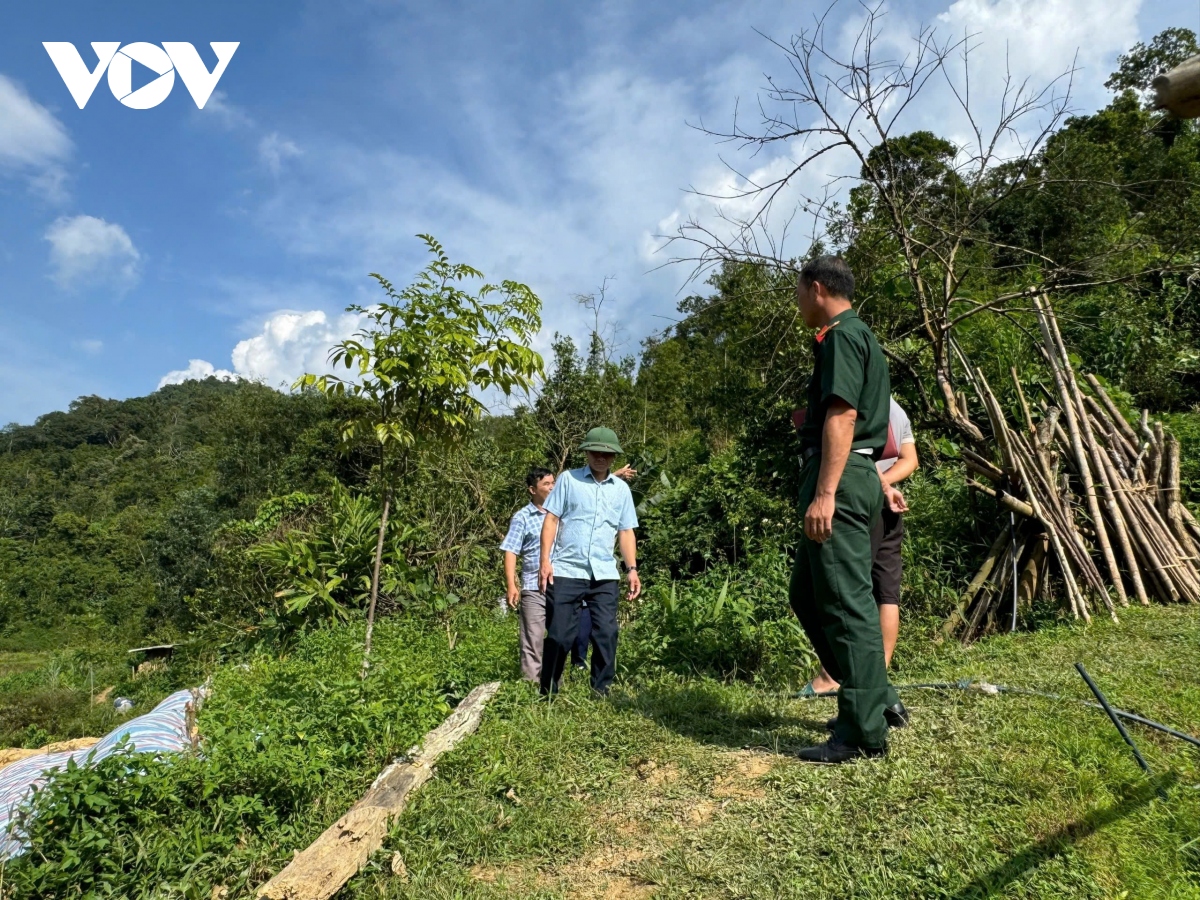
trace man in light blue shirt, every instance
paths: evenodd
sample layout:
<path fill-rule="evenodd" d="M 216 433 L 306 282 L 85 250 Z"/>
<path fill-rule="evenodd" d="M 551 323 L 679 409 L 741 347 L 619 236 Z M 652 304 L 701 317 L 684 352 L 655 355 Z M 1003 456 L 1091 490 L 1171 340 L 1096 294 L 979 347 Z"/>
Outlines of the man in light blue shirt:
<path fill-rule="evenodd" d="M 637 571 L 635 531 L 638 522 L 629 486 L 610 472 L 615 455 L 622 452 L 616 434 L 608 428 L 592 428 L 580 448 L 586 452 L 589 465 L 562 473 L 545 503 L 541 539 L 539 585 L 547 597 L 546 635 L 539 686 L 543 695 L 558 691 L 564 665 L 578 632 L 581 607 L 586 602 L 592 617 L 591 686 L 599 694 L 606 694 L 614 677 L 618 631 L 617 618 L 620 578 L 614 555 L 614 542 L 618 544 L 629 575 L 629 599 L 635 599 L 642 591 Z"/>

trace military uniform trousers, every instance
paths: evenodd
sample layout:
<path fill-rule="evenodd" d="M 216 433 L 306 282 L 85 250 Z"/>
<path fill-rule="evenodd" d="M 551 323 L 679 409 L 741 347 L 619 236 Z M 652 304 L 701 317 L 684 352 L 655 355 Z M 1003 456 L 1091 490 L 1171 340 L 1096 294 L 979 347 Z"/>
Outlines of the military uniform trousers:
<path fill-rule="evenodd" d="M 887 729 L 883 709 L 899 701 L 887 677 L 878 610 L 873 596 L 871 532 L 882 511 L 882 488 L 876 467 L 869 457 L 851 452 L 837 489 L 831 537 L 823 543 L 814 542 L 802 534 L 796 555 L 788 599 L 826 671 L 840 683 L 835 737 L 849 744 L 871 748 L 885 746 Z M 821 457 L 819 453 L 808 460 L 802 469 L 799 508 L 803 516 L 815 496 Z"/>

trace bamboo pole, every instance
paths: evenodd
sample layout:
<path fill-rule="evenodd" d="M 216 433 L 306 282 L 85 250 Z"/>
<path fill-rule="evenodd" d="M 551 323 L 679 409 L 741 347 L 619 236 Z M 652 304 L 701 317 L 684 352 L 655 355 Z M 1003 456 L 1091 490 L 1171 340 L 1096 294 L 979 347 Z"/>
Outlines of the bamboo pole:
<path fill-rule="evenodd" d="M 1039 472 L 1035 463 L 1035 455 L 1021 435 L 1012 433 L 1012 442 L 1029 472 L 1033 473 L 1033 478 L 1027 491 L 1031 493 L 1041 490 L 1043 510 L 1049 513 L 1056 527 L 1071 537 L 1064 546 L 1069 547 L 1076 566 L 1094 591 L 1107 593 L 1107 589 L 1102 576 L 1092 560 L 1087 546 L 1079 532 L 1069 500 L 1066 475 L 1061 476 L 1063 484 L 1061 488 L 1054 486 L 1052 473 Z"/>
<path fill-rule="evenodd" d="M 1161 421 L 1155 421 L 1152 426 L 1155 439 L 1155 447 L 1157 458 L 1156 477 L 1150 482 L 1156 492 L 1154 499 L 1155 505 L 1159 506 L 1160 511 L 1165 509 L 1161 506 L 1160 499 L 1162 495 L 1163 484 L 1165 483 L 1167 461 L 1166 457 L 1167 449 L 1165 439 L 1165 433 Z"/>
<path fill-rule="evenodd" d="M 1140 443 L 1136 434 L 1096 377 L 1090 373 L 1083 376 L 1107 411 L 1111 419 L 1131 446 L 1137 447 Z"/>
<path fill-rule="evenodd" d="M 1143 603 L 1147 600 L 1136 557 L 1130 542 L 1127 525 L 1115 495 L 1116 486 L 1110 478 L 1105 462 L 1103 450 L 1095 439 L 1091 426 L 1091 417 L 1076 386 L 1075 392 L 1080 404 L 1080 420 L 1083 424 L 1094 474 L 1099 483 L 1110 522 L 1113 526 L 1114 537 L 1123 557 L 1138 600 Z M 1119 571 L 1116 576 L 1116 584 L 1119 601 L 1123 607 L 1128 607 L 1128 598 L 1121 584 L 1121 577 Z"/>
<path fill-rule="evenodd" d="M 1128 602 L 1121 575 L 1105 526 L 1093 477 L 1084 448 L 1084 441 L 1093 442 L 1089 423 L 1085 417 L 1081 426 L 1075 408 L 1084 409 L 1073 371 L 1047 297 L 1044 295 L 1034 300 L 1044 339 L 1050 351 L 1051 369 L 1062 403 L 1073 450 L 1083 485 L 1088 511 L 1096 532 L 1096 538 L 1120 603 L 1126 606 Z M 1105 591 L 1101 597 L 1115 617 L 1111 601 Z"/>
<path fill-rule="evenodd" d="M 1045 561 L 1049 550 L 1049 540 L 1047 534 L 1043 533 L 1030 540 L 1030 548 L 1020 574 L 1018 585 L 1018 605 L 1028 605 L 1039 592 L 1041 581 L 1044 576 Z"/>
<path fill-rule="evenodd" d="M 1177 512 L 1192 536 L 1194 541 L 1200 544 L 1200 524 L 1185 504 L 1181 502 L 1177 506 Z"/>
<path fill-rule="evenodd" d="M 960 451 L 965 466 L 973 472 L 989 479 L 994 482 L 999 482 L 1008 478 L 1008 474 L 985 459 L 969 452 L 964 449 Z"/>
<path fill-rule="evenodd" d="M 1159 481 L 1162 461 L 1161 446 L 1158 442 L 1155 431 L 1151 430 L 1148 419 L 1148 410 L 1143 409 L 1140 428 L 1149 446 L 1146 468 L 1146 482 L 1157 489 Z"/>
<path fill-rule="evenodd" d="M 1048 533 L 1062 571 L 1062 580 L 1067 589 L 1067 598 L 1073 615 L 1091 623 L 1091 615 L 1087 609 L 1087 602 L 1072 569 L 1072 557 L 1067 556 L 1067 551 L 1051 517 L 1040 502 L 1033 478 L 1030 473 L 1031 467 L 1024 466 L 1015 441 L 1011 438 L 1000 407 L 982 370 L 976 370 L 976 379 L 979 384 L 979 396 L 992 422 L 992 429 L 1000 446 L 1002 455 L 1026 487 L 1027 498 Z"/>
<path fill-rule="evenodd" d="M 1010 529 L 1006 524 L 1004 529 L 996 539 L 990 548 L 980 568 L 961 597 L 957 608 L 942 628 L 943 633 L 951 636 L 959 623 L 966 624 L 965 615 L 976 595 L 990 575 L 995 564 L 1004 549 L 1008 545 Z"/>
<path fill-rule="evenodd" d="M 1124 441 L 1114 427 L 1107 419 L 1098 419 L 1093 416 L 1093 422 L 1094 432 L 1098 433 L 1103 447 L 1116 464 L 1117 472 L 1121 478 L 1128 482 L 1132 482 L 1132 477 L 1129 468 L 1131 457 L 1121 449 Z"/>
<path fill-rule="evenodd" d="M 1093 441 L 1089 447 L 1096 476 L 1099 480 L 1116 542 L 1126 563 L 1127 570 L 1137 599 L 1144 604 L 1148 601 L 1141 577 L 1138 562 L 1130 541 L 1127 524 L 1117 499 L 1113 481 L 1109 476 L 1102 449 Z M 1118 588 L 1118 597 L 1122 606 L 1128 606 L 1128 598 L 1122 586 Z M 1119 587 L 1121 578 L 1119 572 L 1116 577 Z"/>
<path fill-rule="evenodd" d="M 1116 495 L 1119 505 L 1121 505 L 1137 547 L 1143 557 L 1145 570 L 1151 579 L 1157 583 L 1159 596 L 1163 599 L 1170 599 L 1177 602 L 1179 598 L 1178 592 L 1173 583 L 1168 579 L 1157 551 L 1142 526 L 1142 520 L 1134 511 L 1133 505 L 1135 494 L 1128 490 L 1117 490 Z M 1115 470 L 1110 468 L 1110 476 L 1115 475 Z M 1149 605 L 1146 599 L 1143 605 Z M 1104 459 L 1111 466 L 1111 461 Z"/>
<path fill-rule="evenodd" d="M 1200 573 L 1193 564 L 1190 553 L 1178 544 L 1167 523 L 1161 519 L 1156 506 L 1146 497 L 1140 497 L 1134 503 L 1140 502 L 1148 533 L 1159 549 L 1165 572 L 1178 586 L 1180 594 L 1189 602 L 1200 602 Z"/>
<path fill-rule="evenodd" d="M 990 496 L 1007 509 L 1009 509 L 1018 514 L 1030 518 L 1036 518 L 1036 513 L 1031 505 L 1006 492 L 998 491 L 972 479 L 967 479 L 968 486 Z"/>
<path fill-rule="evenodd" d="M 1166 520 L 1185 551 L 1192 556 L 1192 539 L 1185 526 L 1179 510 L 1180 505 L 1180 445 L 1178 439 L 1172 435 L 1167 438 L 1166 454 L 1167 462 L 1164 482 L 1163 505 Z"/>
<path fill-rule="evenodd" d="M 1027 401 L 1021 385 L 1016 367 L 1012 365 L 1010 372 L 1016 391 L 1028 431 L 1031 433 L 1035 433 L 1035 428 Z"/>
<path fill-rule="evenodd" d="M 1042 507 L 1036 491 L 1033 487 L 1034 482 L 1019 456 L 1010 449 L 1007 431 L 1003 430 L 1000 435 L 1006 453 L 1014 463 L 1016 471 L 1027 488 L 1029 502 L 1046 528 L 1059 563 L 1071 610 L 1074 615 L 1090 622 L 1090 614 L 1087 608 L 1087 603 L 1078 585 L 1071 565 L 1071 561 L 1056 528 Z M 988 400 L 995 401 L 987 389 Z"/>

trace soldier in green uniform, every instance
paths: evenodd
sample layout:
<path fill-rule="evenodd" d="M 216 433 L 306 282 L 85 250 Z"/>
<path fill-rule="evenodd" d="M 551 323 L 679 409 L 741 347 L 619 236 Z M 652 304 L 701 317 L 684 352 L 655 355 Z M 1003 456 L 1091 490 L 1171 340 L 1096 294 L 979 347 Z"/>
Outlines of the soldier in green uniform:
<path fill-rule="evenodd" d="M 908 715 L 888 681 L 878 613 L 872 592 L 870 535 L 885 500 L 875 463 L 887 440 L 890 380 L 885 358 L 873 334 L 851 307 L 855 279 L 845 261 L 828 255 L 805 264 L 797 278 L 797 303 L 806 325 L 817 330 L 813 346 L 814 368 L 807 392 L 807 411 L 800 430 L 803 458 L 799 502 L 804 514 L 804 532 L 798 547 L 790 588 L 790 603 L 828 673 L 839 682 L 837 719 L 831 723 L 832 735 L 826 743 L 799 751 L 800 760 L 831 763 L 886 754 L 888 727 L 907 724 Z"/>

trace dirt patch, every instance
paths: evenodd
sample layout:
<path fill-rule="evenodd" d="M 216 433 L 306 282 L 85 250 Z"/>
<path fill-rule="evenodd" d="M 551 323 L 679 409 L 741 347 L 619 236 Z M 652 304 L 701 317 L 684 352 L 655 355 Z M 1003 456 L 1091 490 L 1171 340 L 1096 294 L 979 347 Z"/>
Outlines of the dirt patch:
<path fill-rule="evenodd" d="M 609 880 L 605 885 L 602 893 L 592 895 L 605 900 L 638 900 L 654 896 L 654 887 L 628 877 L 619 876 Z"/>
<path fill-rule="evenodd" d="M 113 691 L 115 686 L 110 686 L 105 688 L 97 694 L 95 696 L 93 702 L 96 704 L 101 704 L 108 701 Z"/>
<path fill-rule="evenodd" d="M 654 887 L 638 878 L 629 871 L 632 867 L 649 856 L 648 852 L 639 848 L 625 846 L 607 845 L 564 867 L 561 874 L 568 884 L 568 892 L 571 897 L 589 898 L 589 900 L 636 900 L 653 896 Z"/>
<path fill-rule="evenodd" d="M 556 871 L 548 870 L 535 871 L 518 864 L 495 866 L 475 865 L 468 872 L 474 880 L 516 892 L 537 888 L 543 889 L 556 886 L 565 888 L 570 897 L 585 900 L 642 900 L 653 896 L 655 888 L 630 873 L 629 868 L 649 855 L 646 851 L 626 846 L 606 845 L 567 865 Z"/>
<path fill-rule="evenodd" d="M 98 738 L 87 737 L 51 743 L 37 749 L 15 748 L 6 748 L 0 749 L 0 768 L 13 763 L 33 756 L 68 751 L 72 751 L 90 748 L 100 740 Z"/>
<path fill-rule="evenodd" d="M 680 770 L 676 765 L 669 763 L 660 765 L 657 761 L 651 759 L 643 761 L 634 766 L 638 779 L 651 786 L 659 786 L 671 783 L 678 779 L 680 775 Z"/>
<path fill-rule="evenodd" d="M 727 762 L 724 770 L 716 777 L 712 791 L 713 797 L 739 799 L 754 799 L 766 796 L 760 781 L 773 767 L 777 759 L 775 755 L 754 751 L 744 750 L 723 754 Z"/>
<path fill-rule="evenodd" d="M 701 800 L 684 811 L 683 818 L 684 823 L 689 826 L 699 826 L 708 823 L 712 818 L 718 808 L 718 804 L 705 800 Z"/>
<path fill-rule="evenodd" d="M 469 876 L 475 880 L 489 884 L 495 884 L 508 885 L 518 883 L 524 883 L 528 878 L 528 874 L 520 865 L 512 864 L 497 866 L 489 866 L 478 863 L 469 870 Z"/>

